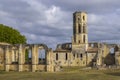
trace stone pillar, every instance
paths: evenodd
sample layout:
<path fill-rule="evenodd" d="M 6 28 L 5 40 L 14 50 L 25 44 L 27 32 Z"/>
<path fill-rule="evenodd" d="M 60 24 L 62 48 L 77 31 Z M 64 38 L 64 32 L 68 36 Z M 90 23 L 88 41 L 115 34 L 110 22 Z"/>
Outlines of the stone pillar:
<path fill-rule="evenodd" d="M 48 51 L 46 51 L 46 71 L 49 72 L 53 72 L 54 70 L 53 61 L 52 63 L 53 59 L 52 61 L 53 57 L 52 59 L 53 55 L 52 56 L 53 52 L 52 49 Z"/>
<path fill-rule="evenodd" d="M 70 62 L 70 66 L 72 66 L 71 63 L 73 63 L 73 55 L 71 51 L 69 55 L 70 59 L 69 58 Z"/>
<path fill-rule="evenodd" d="M 37 67 L 36 64 L 39 64 L 36 62 L 38 58 L 37 59 L 36 52 L 36 48 L 37 50 L 36 45 L 33 45 L 32 48 L 32 72 L 35 72 Z"/>
<path fill-rule="evenodd" d="M 15 62 L 15 54 L 13 49 L 11 52 L 12 58 L 12 62 Z"/>
<path fill-rule="evenodd" d="M 46 61 L 46 65 L 49 65 L 50 63 L 50 51 L 45 51 L 45 55 Z"/>
<path fill-rule="evenodd" d="M 50 71 L 50 51 L 46 51 L 45 55 L 46 63 L 46 70 L 47 72 Z"/>
<path fill-rule="evenodd" d="M 70 56 L 68 52 L 67 55 L 68 59 L 67 60 L 68 66 L 70 66 Z"/>
<path fill-rule="evenodd" d="M 23 66 L 24 62 L 23 53 L 22 44 L 19 45 L 18 56 L 19 67 L 18 69 L 19 73 L 21 71 L 23 71 Z"/>
<path fill-rule="evenodd" d="M 5 51 L 5 60 L 6 58 L 5 63 L 5 71 L 9 72 L 10 68 L 10 63 L 11 65 L 10 57 L 9 48 L 10 47 L 6 46 Z"/>
<path fill-rule="evenodd" d="M 13 49 L 14 58 L 14 62 L 18 62 L 18 54 L 16 49 Z"/>
<path fill-rule="evenodd" d="M 39 49 L 36 45 L 35 53 L 36 57 L 36 64 L 39 64 L 39 54 L 38 56 L 39 52 L 38 53 Z"/>
<path fill-rule="evenodd" d="M 115 54 L 115 65 L 120 66 L 120 51 L 116 51 Z"/>
<path fill-rule="evenodd" d="M 26 51 L 24 50 L 26 50 L 24 46 L 22 49 L 22 52 L 23 56 L 22 54 L 23 58 L 23 64 L 25 64 L 25 55 Z"/>
<path fill-rule="evenodd" d="M 17 60 L 19 60 L 19 56 L 18 52 L 19 54 L 19 49 L 16 50 L 16 56 L 15 54 L 16 58 L 16 62 L 20 62 Z"/>
<path fill-rule="evenodd" d="M 102 65 L 102 50 L 100 48 L 98 51 L 97 58 L 97 62 L 96 60 L 97 63 L 95 64 L 100 65 Z"/>

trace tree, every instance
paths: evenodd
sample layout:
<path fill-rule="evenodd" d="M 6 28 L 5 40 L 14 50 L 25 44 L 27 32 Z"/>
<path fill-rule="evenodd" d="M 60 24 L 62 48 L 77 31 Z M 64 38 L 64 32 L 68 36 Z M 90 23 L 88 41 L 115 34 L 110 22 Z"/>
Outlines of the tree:
<path fill-rule="evenodd" d="M 26 38 L 23 34 L 22 36 L 18 30 L 14 29 L 11 27 L 1 24 L 0 25 L 0 42 L 4 42 L 12 44 L 22 44 L 26 43 Z"/>
<path fill-rule="evenodd" d="M 1 24 L 0 25 L 0 42 L 4 42 L 12 44 L 25 44 L 26 42 L 26 38 L 23 34 L 22 36 L 19 31 L 15 29 L 14 29 L 11 27 Z M 27 50 L 25 53 L 25 60 L 28 60 L 28 54 L 29 54 Z"/>

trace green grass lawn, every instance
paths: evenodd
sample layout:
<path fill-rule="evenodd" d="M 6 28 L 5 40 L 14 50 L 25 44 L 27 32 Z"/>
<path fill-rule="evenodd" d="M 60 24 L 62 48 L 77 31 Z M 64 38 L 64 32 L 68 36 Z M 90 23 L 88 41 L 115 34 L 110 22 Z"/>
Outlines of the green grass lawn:
<path fill-rule="evenodd" d="M 29 72 L 2 72 L 4 71 L 0 72 L 0 80 L 120 80 L 120 70 L 106 70 L 102 71 L 96 70 L 81 70 L 77 68 L 66 68 L 65 71 L 61 72 L 52 72 L 54 73 L 46 72 L 33 72 L 35 73 Z"/>

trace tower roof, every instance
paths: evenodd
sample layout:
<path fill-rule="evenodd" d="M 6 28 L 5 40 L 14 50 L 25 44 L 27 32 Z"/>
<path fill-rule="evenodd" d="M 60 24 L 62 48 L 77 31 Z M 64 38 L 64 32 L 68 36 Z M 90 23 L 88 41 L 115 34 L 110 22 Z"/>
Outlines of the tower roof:
<path fill-rule="evenodd" d="M 87 12 L 83 11 L 75 11 L 73 14 L 79 13 L 83 13 L 87 14 Z"/>

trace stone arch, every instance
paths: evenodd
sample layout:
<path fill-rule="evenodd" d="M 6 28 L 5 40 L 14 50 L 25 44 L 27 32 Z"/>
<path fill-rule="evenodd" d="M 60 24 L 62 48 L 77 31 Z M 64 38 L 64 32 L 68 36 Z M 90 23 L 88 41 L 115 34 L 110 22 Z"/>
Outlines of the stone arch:
<path fill-rule="evenodd" d="M 43 44 L 16 44 L 14 45 L 8 45 L 4 46 L 5 50 L 5 56 L 4 54 L 5 62 L 5 70 L 8 71 L 12 70 L 17 71 L 30 71 L 35 72 L 37 69 L 39 72 L 39 69 L 40 71 L 42 66 L 42 70 L 46 71 L 44 70 L 46 70 L 47 60 L 47 55 L 49 50 L 48 49 L 47 45 Z M 38 57 L 37 53 L 37 49 L 40 47 L 43 47 L 41 48 L 45 49 L 45 64 L 43 65 L 39 65 L 38 62 L 37 57 Z M 26 54 L 25 50 L 27 49 L 30 49 L 31 51 L 32 56 L 31 57 L 31 63 L 27 63 L 26 65 L 25 60 L 25 52 Z M 16 50 L 17 52 L 17 64 L 12 64 L 12 59 L 10 58 L 14 56 L 12 54 L 11 56 L 12 50 Z"/>
<path fill-rule="evenodd" d="M 105 63 L 107 65 L 111 65 L 115 64 L 115 53 L 116 51 L 115 50 L 116 44 L 107 44 L 107 51 L 106 55 L 103 59 L 103 63 Z"/>
<path fill-rule="evenodd" d="M 26 44 L 24 45 L 26 49 L 27 48 L 28 48 L 32 50 L 32 47 L 33 49 L 36 45 L 37 53 L 36 52 L 37 55 L 36 56 L 38 57 L 38 50 L 41 46 L 43 50 L 44 48 L 45 52 L 45 64 L 48 64 L 46 62 L 48 50 L 48 48 L 46 44 Z M 36 65 L 38 63 L 37 61 Z M 32 51 L 32 53 L 33 53 L 33 52 Z"/>
<path fill-rule="evenodd" d="M 37 44 L 38 47 L 38 55 L 41 54 L 44 55 L 41 57 L 44 57 L 43 60 L 44 63 L 47 64 L 47 59 L 48 49 L 47 45 L 43 44 Z M 41 53 L 39 53 L 39 50 L 42 51 L 44 51 L 43 54 Z M 39 49 L 41 46 L 42 48 L 42 50 Z M 39 58 L 40 57 L 38 57 L 38 58 Z M 39 64 L 39 61 L 38 62 Z"/>
<path fill-rule="evenodd" d="M 25 64 L 32 64 L 32 46 L 30 44 L 27 44 L 23 45 L 23 47 L 24 51 L 23 49 L 24 53 L 23 51 L 25 58 Z"/>

